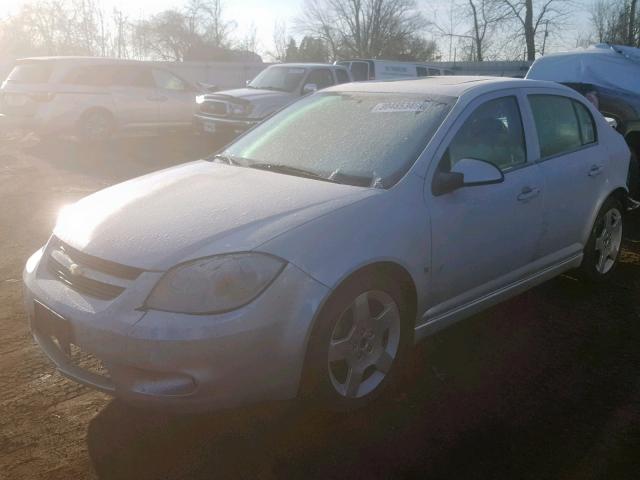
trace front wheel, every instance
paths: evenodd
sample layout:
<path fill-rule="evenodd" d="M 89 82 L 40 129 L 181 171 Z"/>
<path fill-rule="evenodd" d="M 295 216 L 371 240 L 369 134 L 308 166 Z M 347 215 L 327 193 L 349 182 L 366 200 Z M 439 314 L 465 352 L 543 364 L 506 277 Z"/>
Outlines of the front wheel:
<path fill-rule="evenodd" d="M 581 268 L 588 280 L 599 281 L 608 279 L 616 268 L 623 238 L 623 209 L 621 203 L 613 198 L 609 198 L 604 204 L 598 214 L 585 249 L 583 262 Z"/>
<path fill-rule="evenodd" d="M 389 387 L 404 362 L 411 344 L 412 330 L 407 317 L 407 309 L 399 283 L 378 276 L 355 279 L 342 286 L 327 303 L 319 317 L 313 332 L 305 365 L 304 395 L 322 407 L 334 410 L 350 410 L 362 407 L 374 399 Z"/>

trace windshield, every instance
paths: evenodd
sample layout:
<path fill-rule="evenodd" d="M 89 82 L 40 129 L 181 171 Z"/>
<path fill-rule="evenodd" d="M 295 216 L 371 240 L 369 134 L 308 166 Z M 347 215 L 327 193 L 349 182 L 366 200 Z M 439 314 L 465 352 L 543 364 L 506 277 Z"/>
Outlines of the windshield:
<path fill-rule="evenodd" d="M 254 79 L 247 85 L 252 88 L 261 89 L 275 90 L 288 92 L 292 92 L 297 89 L 306 73 L 306 69 L 299 67 L 290 67 L 279 66 L 275 67 L 270 67 L 264 70 Z"/>
<path fill-rule="evenodd" d="M 7 77 L 7 81 L 18 83 L 47 83 L 51 74 L 53 66 L 50 62 L 36 62 L 34 63 L 25 63 L 16 65 L 11 71 Z"/>
<path fill-rule="evenodd" d="M 388 188 L 394 185 L 411 167 L 444 119 L 456 98 L 429 95 L 347 92 L 325 92 L 302 99 L 255 128 L 227 148 L 223 155 L 244 166 L 269 165 L 280 167 L 273 170 L 285 173 L 283 168 L 296 169 L 333 181 L 355 185 Z"/>

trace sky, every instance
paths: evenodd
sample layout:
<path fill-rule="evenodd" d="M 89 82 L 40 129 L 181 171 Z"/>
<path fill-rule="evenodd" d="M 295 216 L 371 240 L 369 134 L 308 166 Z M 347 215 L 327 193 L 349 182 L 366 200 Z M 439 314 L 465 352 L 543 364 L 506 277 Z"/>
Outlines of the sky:
<path fill-rule="evenodd" d="M 286 22 L 289 34 L 298 37 L 293 27 L 293 21 L 302 9 L 305 0 L 223 0 L 224 15 L 227 20 L 233 20 L 237 25 L 235 36 L 240 39 L 255 27 L 258 43 L 258 53 L 264 55 L 273 50 L 273 29 L 276 22 Z M 170 8 L 180 8 L 187 0 L 98 0 L 106 12 L 115 7 L 122 11 L 132 19 L 142 18 Z M 588 7 L 593 0 L 574 0 L 574 11 L 570 17 L 570 23 L 564 28 L 561 36 L 552 40 L 548 51 L 561 50 L 575 47 L 575 39 L 583 32 L 590 28 L 589 22 Z M 418 5 L 422 8 L 428 18 L 433 18 L 434 14 L 440 19 L 445 19 L 451 1 L 443 0 L 417 0 Z M 22 4 L 28 3 L 32 0 L 0 0 L 0 18 L 18 10 Z M 448 49 L 444 41 L 440 43 L 443 60 L 447 60 Z"/>

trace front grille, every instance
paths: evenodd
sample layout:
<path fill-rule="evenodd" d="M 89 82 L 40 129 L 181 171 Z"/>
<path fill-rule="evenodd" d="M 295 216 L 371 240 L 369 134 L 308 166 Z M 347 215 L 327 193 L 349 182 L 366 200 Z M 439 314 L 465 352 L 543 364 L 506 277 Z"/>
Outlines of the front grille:
<path fill-rule="evenodd" d="M 50 273 L 70 288 L 78 292 L 103 300 L 111 300 L 117 297 L 125 290 L 124 286 L 109 283 L 90 277 L 89 272 L 93 271 L 106 276 L 116 277 L 113 279 L 134 280 L 144 271 L 137 268 L 124 265 L 95 257 L 79 251 L 69 246 L 57 239 L 53 239 L 47 260 L 47 266 Z"/>
<path fill-rule="evenodd" d="M 207 100 L 201 104 L 200 108 L 201 112 L 208 114 L 221 116 L 225 116 L 228 112 L 227 107 L 228 106 L 226 102 L 220 101 L 211 100 Z"/>

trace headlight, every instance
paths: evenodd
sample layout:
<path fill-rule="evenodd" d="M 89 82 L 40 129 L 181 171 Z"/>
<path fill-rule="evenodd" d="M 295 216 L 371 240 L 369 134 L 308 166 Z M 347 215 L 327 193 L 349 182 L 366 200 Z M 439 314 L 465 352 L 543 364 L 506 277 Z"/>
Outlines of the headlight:
<path fill-rule="evenodd" d="M 250 302 L 263 292 L 282 270 L 285 265 L 283 261 L 269 255 L 253 253 L 237 253 L 204 258 L 176 266 L 167 272 L 160 280 L 147 300 L 146 305 L 149 309 L 195 314 L 219 313 L 236 309 Z"/>
<path fill-rule="evenodd" d="M 196 104 L 200 105 L 200 104 L 204 103 L 206 99 L 205 100 L 205 95 L 197 95 L 195 98 Z"/>

